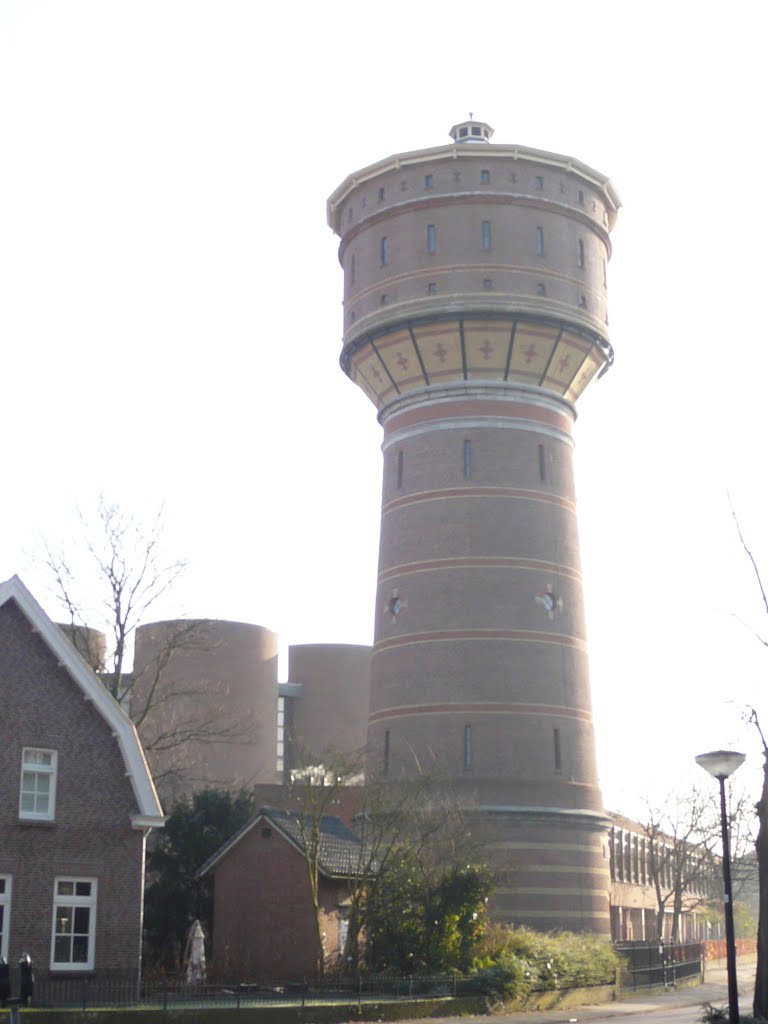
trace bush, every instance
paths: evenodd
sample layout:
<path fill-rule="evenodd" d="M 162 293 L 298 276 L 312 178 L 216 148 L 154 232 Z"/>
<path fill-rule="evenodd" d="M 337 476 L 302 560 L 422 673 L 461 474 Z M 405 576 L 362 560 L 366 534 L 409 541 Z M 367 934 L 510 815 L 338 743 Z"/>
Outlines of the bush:
<path fill-rule="evenodd" d="M 567 933 L 543 934 L 524 928 L 513 928 L 497 925 L 489 927 L 481 944 L 480 956 L 476 962 L 477 978 L 489 978 L 489 984 L 497 986 L 491 992 L 506 985 L 508 992 L 498 992 L 510 998 L 528 993 L 613 983 L 620 962 L 609 941 L 595 935 Z"/>
<path fill-rule="evenodd" d="M 522 960 L 507 952 L 501 952 L 497 959 L 477 962 L 471 979 L 467 987 L 470 992 L 486 995 L 502 1000 L 509 1000 L 525 996 L 530 990 L 530 977 Z"/>

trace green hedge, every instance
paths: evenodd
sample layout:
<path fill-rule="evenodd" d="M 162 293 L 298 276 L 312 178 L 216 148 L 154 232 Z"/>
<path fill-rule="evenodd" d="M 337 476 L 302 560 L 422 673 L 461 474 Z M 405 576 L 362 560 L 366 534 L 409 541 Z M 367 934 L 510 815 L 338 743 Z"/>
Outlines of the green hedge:
<path fill-rule="evenodd" d="M 524 928 L 496 926 L 489 929 L 484 941 L 481 955 L 475 962 L 475 991 L 504 999 L 523 998 L 531 993 L 564 989 L 583 988 L 613 983 L 620 961 L 608 939 L 588 934 L 562 933 L 540 933 Z"/>

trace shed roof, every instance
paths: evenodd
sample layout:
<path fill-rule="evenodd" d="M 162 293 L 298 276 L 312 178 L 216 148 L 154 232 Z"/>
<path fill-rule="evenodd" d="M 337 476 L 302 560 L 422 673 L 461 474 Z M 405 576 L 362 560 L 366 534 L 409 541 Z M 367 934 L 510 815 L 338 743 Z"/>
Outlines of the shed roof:
<path fill-rule="evenodd" d="M 361 840 L 340 818 L 330 815 L 321 815 L 317 821 L 319 836 L 318 868 L 325 877 L 347 877 L 360 875 L 363 871 L 362 857 L 363 849 Z M 199 869 L 197 877 L 202 877 L 215 867 L 224 856 L 260 823 L 267 822 L 272 826 L 301 853 L 305 855 L 305 840 L 313 826 L 313 818 L 293 812 L 271 808 L 261 808 L 256 816 L 225 842 Z"/>

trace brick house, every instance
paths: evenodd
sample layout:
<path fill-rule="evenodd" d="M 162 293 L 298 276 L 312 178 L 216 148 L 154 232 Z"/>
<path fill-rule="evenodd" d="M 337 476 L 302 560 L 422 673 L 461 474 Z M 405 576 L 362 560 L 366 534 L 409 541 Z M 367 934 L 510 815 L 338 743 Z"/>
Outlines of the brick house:
<path fill-rule="evenodd" d="M 31 956 L 38 980 L 49 977 L 98 976 L 114 972 L 138 979 L 140 967 L 145 847 L 148 831 L 165 823 L 136 729 L 59 628 L 48 617 L 17 576 L 0 584 L 0 913 L 0 954 L 13 963 L 24 951 Z"/>
<path fill-rule="evenodd" d="M 274 809 L 261 809 L 254 819 L 233 836 L 201 867 L 198 877 L 214 876 L 212 971 L 221 978 L 273 981 L 290 981 L 316 975 L 316 932 L 307 863 L 298 814 Z M 322 816 L 319 820 L 319 898 L 325 958 L 330 964 L 342 954 L 345 938 L 346 907 L 350 891 L 350 879 L 360 870 L 362 841 L 336 816 Z"/>

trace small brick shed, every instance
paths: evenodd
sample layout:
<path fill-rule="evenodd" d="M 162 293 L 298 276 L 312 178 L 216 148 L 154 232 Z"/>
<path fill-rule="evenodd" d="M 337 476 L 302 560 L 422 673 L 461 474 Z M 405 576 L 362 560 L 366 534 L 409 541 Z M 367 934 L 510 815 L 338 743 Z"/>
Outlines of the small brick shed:
<path fill-rule="evenodd" d="M 214 875 L 212 972 L 221 979 L 268 982 L 295 981 L 313 977 L 316 972 L 316 934 L 307 861 L 299 814 L 263 807 L 251 821 L 232 837 L 200 868 L 199 877 Z M 342 954 L 345 910 L 350 891 L 350 879 L 360 871 L 362 847 L 360 838 L 338 818 L 330 815 L 319 817 L 319 898 L 325 962 L 333 962 Z M 308 821 L 303 832 L 308 834 Z"/>

